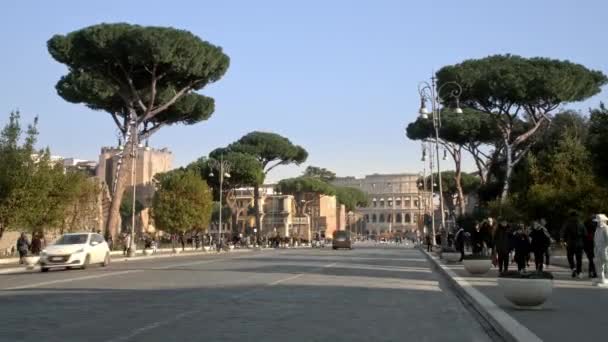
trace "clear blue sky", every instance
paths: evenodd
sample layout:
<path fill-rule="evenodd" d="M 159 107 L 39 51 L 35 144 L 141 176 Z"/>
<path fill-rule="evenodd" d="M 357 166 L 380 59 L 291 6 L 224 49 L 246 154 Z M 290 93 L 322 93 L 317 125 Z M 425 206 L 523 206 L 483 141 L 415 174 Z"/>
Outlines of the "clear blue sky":
<path fill-rule="evenodd" d="M 27 121 L 37 114 L 40 118 L 41 145 L 51 147 L 53 154 L 95 160 L 101 146 L 115 144 L 116 133 L 109 115 L 65 102 L 55 92 L 54 85 L 66 69 L 48 56 L 45 43 L 54 33 L 64 34 L 82 27 L 102 22 L 126 22 L 144 25 L 171 26 L 187 30 L 223 48 L 231 56 L 231 66 L 225 78 L 202 92 L 216 99 L 216 112 L 209 121 L 189 127 L 175 126 L 161 131 L 151 139 L 151 146 L 170 148 L 174 152 L 176 166 L 183 165 L 254 130 L 274 131 L 305 147 L 311 154 L 307 163 L 332 169 L 340 175 L 362 175 L 370 173 L 417 172 L 421 169 L 419 144 L 407 140 L 403 133 L 405 125 L 415 119 L 419 103 L 416 87 L 419 81 L 428 79 L 435 69 L 467 59 L 502 53 L 568 59 L 608 73 L 607 2 L 601 0 L 421 1 L 355 0 L 259 1 L 124 1 L 44 1 L 4 0 L 0 6 L 1 76 L 0 91 L 0 121 L 3 125 L 10 110 L 19 108 Z M 278 168 L 269 177 L 270 181 L 299 174 L 304 166 Z M 569 107 L 585 109 L 608 99 L 606 88 L 603 93 L 582 104 Z"/>

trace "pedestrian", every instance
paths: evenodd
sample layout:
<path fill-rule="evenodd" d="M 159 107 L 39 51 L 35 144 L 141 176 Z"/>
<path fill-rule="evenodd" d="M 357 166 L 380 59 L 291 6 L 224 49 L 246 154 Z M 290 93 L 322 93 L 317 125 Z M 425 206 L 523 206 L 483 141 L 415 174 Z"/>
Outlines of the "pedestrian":
<path fill-rule="evenodd" d="M 483 238 L 482 227 L 486 224 L 484 220 L 481 224 L 477 224 L 475 225 L 471 235 L 471 243 L 472 251 L 473 255 L 481 255 L 483 250 Z"/>
<path fill-rule="evenodd" d="M 27 255 L 28 251 L 30 248 L 30 243 L 27 238 L 26 233 L 22 232 L 16 244 L 16 248 L 19 254 L 19 261 L 20 265 L 25 263 L 25 259 L 24 259 Z"/>
<path fill-rule="evenodd" d="M 180 231 L 179 234 L 179 241 L 182 247 L 182 251 L 185 251 L 185 244 L 186 244 L 184 232 L 182 231 Z"/>
<path fill-rule="evenodd" d="M 551 236 L 546 227 L 547 227 L 547 223 L 545 219 L 541 218 L 538 223 L 541 227 L 542 230 L 549 240 L 549 243 L 544 255 L 545 257 L 545 265 L 547 268 L 550 264 L 550 255 L 551 245 L 554 241 Z"/>
<path fill-rule="evenodd" d="M 43 248 L 43 242 L 41 237 L 41 233 L 34 233 L 32 239 L 30 249 L 32 255 L 38 256 L 42 250 Z"/>
<path fill-rule="evenodd" d="M 126 233 L 124 237 L 123 255 L 127 256 L 130 252 L 131 242 L 131 237 L 130 233 Z"/>
<path fill-rule="evenodd" d="M 582 257 L 584 244 L 584 240 L 586 235 L 586 228 L 580 220 L 576 211 L 570 211 L 568 220 L 564 225 L 561 232 L 562 242 L 566 245 L 568 262 L 572 273 L 572 278 L 578 277 L 582 279 Z"/>
<path fill-rule="evenodd" d="M 585 222 L 585 226 L 587 230 L 587 234 L 586 234 L 583 247 L 584 252 L 588 260 L 588 270 L 589 278 L 596 278 L 597 274 L 595 265 L 594 260 L 595 256 L 594 249 L 595 249 L 594 242 L 594 238 L 595 232 L 597 228 L 598 223 L 594 216 L 589 220 Z"/>
<path fill-rule="evenodd" d="M 152 240 L 152 253 L 155 254 L 157 253 L 158 245 L 158 241 L 155 235 L 154 237 L 153 235 Z"/>
<path fill-rule="evenodd" d="M 194 237 L 195 246 L 195 250 L 198 250 L 200 246 L 200 236 L 199 232 L 196 232 L 195 236 Z"/>
<path fill-rule="evenodd" d="M 514 236 L 514 246 L 515 254 L 514 258 L 517 264 L 518 270 L 520 272 L 526 272 L 527 261 L 529 257 L 530 251 L 530 241 L 528 236 L 522 226 L 519 226 L 517 231 Z"/>
<path fill-rule="evenodd" d="M 459 251 L 461 256 L 459 261 L 463 261 L 465 254 L 464 249 L 465 251 L 465 234 L 466 234 L 463 228 L 459 227 L 458 231 L 456 233 L 454 238 L 455 242 L 455 248 Z"/>
<path fill-rule="evenodd" d="M 432 250 L 432 238 L 430 234 L 427 234 L 425 238 L 427 247 L 427 252 L 431 252 Z"/>
<path fill-rule="evenodd" d="M 534 222 L 530 234 L 531 245 L 531 249 L 534 255 L 535 265 L 536 271 L 541 272 L 543 271 L 543 265 L 545 261 L 545 254 L 550 244 L 550 237 L 546 234 L 543 226 L 538 222 Z"/>
<path fill-rule="evenodd" d="M 509 254 L 511 250 L 511 235 L 510 228 L 506 220 L 502 219 L 504 220 L 499 220 L 499 223 L 494 233 L 493 239 L 494 243 L 493 254 L 497 261 L 499 268 L 499 273 L 504 273 L 508 271 L 509 261 Z"/>
<path fill-rule="evenodd" d="M 492 217 L 488 217 L 479 227 L 479 234 L 478 249 L 480 248 L 483 255 L 487 255 L 489 250 L 493 248 L 492 235 L 494 222 Z"/>
<path fill-rule="evenodd" d="M 597 267 L 599 271 L 599 276 L 597 282 L 598 285 L 604 285 L 608 284 L 608 279 L 607 281 L 608 273 L 608 217 L 603 214 L 599 214 L 595 217 L 598 224 L 596 229 L 594 238 L 595 248 L 595 254 L 597 263 Z"/>

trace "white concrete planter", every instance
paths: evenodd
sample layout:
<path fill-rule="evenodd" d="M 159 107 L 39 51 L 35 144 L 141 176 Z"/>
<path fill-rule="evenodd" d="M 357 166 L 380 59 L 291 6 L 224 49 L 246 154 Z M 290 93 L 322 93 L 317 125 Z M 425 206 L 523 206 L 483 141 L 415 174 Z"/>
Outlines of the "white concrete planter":
<path fill-rule="evenodd" d="M 211 249 L 211 247 L 209 246 L 204 246 L 203 249 L 205 252 L 209 252 Z"/>
<path fill-rule="evenodd" d="M 143 250 L 143 254 L 147 256 L 149 256 L 153 254 L 153 250 L 148 248 L 147 248 Z"/>
<path fill-rule="evenodd" d="M 178 248 L 175 248 L 172 250 L 173 254 L 179 254 L 183 251 L 182 250 Z"/>
<path fill-rule="evenodd" d="M 553 288 L 553 279 L 527 279 L 505 278 L 498 278 L 498 284 L 506 299 L 507 299 L 518 308 L 531 309 L 538 309 L 551 296 Z"/>
<path fill-rule="evenodd" d="M 26 256 L 24 259 L 25 263 L 28 268 L 32 268 L 39 262 L 40 258 L 39 256 Z"/>
<path fill-rule="evenodd" d="M 455 263 L 459 262 L 461 256 L 460 253 L 454 252 L 442 252 L 440 257 L 448 263 Z"/>
<path fill-rule="evenodd" d="M 463 264 L 466 271 L 474 275 L 479 275 L 487 273 L 490 269 L 492 265 L 491 259 L 464 259 Z"/>
<path fill-rule="evenodd" d="M 607 288 L 608 290 L 608 280 L 606 280 L 606 279 L 602 281 L 603 280 L 596 279 L 598 280 L 594 280 L 593 283 L 596 286 L 602 288 Z"/>
<path fill-rule="evenodd" d="M 229 245 L 228 247 L 230 251 L 234 250 L 234 245 Z"/>

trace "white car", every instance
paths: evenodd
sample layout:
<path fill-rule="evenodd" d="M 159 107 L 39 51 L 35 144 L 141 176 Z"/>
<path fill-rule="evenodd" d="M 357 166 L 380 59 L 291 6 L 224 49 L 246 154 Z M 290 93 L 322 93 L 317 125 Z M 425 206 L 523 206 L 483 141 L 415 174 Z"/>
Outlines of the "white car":
<path fill-rule="evenodd" d="M 85 268 L 91 264 L 100 264 L 106 267 L 110 262 L 110 253 L 108 245 L 105 240 L 101 235 L 94 233 L 72 233 L 63 235 L 54 243 L 46 247 L 40 254 L 40 263 L 42 272 L 46 272 L 52 268 Z"/>

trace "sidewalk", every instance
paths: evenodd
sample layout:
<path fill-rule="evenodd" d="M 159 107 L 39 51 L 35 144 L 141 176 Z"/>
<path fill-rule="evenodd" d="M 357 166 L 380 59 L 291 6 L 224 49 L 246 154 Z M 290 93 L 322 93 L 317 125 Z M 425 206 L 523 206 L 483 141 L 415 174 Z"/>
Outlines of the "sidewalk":
<path fill-rule="evenodd" d="M 183 252 L 179 249 L 180 253 L 174 254 L 171 248 L 159 249 L 157 253 L 149 256 L 144 256 L 143 251 L 138 250 L 135 257 L 125 257 L 121 251 L 112 251 L 111 254 L 112 258 L 111 263 L 143 260 L 147 260 L 161 258 L 185 256 L 208 255 L 216 255 L 219 253 L 214 250 L 206 252 L 202 250 L 195 250 L 190 247 Z M 28 269 L 26 266 L 18 264 L 19 258 L 14 258 L 10 259 L 3 259 L 11 262 L 0 263 L 0 275 L 5 274 L 14 274 L 34 272 L 40 271 L 39 265 Z M 229 252 L 219 252 L 222 253 L 236 253 L 251 252 L 254 250 L 242 248 L 244 249 L 235 249 Z"/>
<path fill-rule="evenodd" d="M 446 264 L 434 255 L 424 252 L 443 274 L 452 280 L 452 283 L 472 304 L 496 329 L 506 340 L 545 341 L 574 341 L 582 339 L 592 341 L 605 339 L 607 318 L 604 311 L 608 308 L 608 290 L 593 286 L 590 279 L 572 280 L 569 269 L 558 266 L 550 266 L 548 270 L 555 276 L 553 294 L 540 310 L 517 310 L 504 297 L 497 285 L 497 269 L 493 268 L 484 276 L 471 276 L 464 268 L 462 264 Z M 515 265 L 510 265 L 510 269 L 516 269 Z"/>

